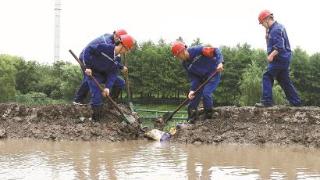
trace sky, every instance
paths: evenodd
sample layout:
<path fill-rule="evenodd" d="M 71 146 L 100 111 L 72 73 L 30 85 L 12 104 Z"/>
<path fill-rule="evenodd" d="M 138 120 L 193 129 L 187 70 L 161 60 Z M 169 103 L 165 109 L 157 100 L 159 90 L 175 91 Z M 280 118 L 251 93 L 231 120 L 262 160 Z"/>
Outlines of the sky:
<path fill-rule="evenodd" d="M 204 43 L 209 43 L 217 47 L 225 45 L 233 48 L 238 44 L 249 43 L 251 47 L 265 49 L 266 44 L 264 38 L 265 30 L 257 21 L 258 15 L 261 10 L 268 9 L 274 13 L 275 19 L 286 27 L 292 48 L 300 47 L 310 55 L 320 51 L 320 27 L 318 10 L 320 6 L 318 0 L 204 0 L 86 0 L 61 0 L 60 60 L 74 62 L 67 50 L 71 49 L 78 54 L 93 39 L 105 33 L 112 33 L 115 29 L 122 28 L 135 38 L 139 43 L 150 40 L 157 43 L 161 37 L 166 43 L 171 43 L 180 36 L 184 39 L 187 44 L 191 44 L 194 39 L 199 38 Z M 8 54 L 22 57 L 27 60 L 33 60 L 43 63 L 54 63 L 54 0 L 0 0 L 0 54 Z"/>

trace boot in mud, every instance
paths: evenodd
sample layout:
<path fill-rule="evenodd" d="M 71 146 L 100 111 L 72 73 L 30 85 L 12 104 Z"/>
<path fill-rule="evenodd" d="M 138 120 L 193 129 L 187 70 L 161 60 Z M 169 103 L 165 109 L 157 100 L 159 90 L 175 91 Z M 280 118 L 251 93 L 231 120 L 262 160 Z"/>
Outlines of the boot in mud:
<path fill-rule="evenodd" d="M 103 106 L 93 106 L 92 109 L 93 111 L 92 116 L 92 120 L 95 122 L 100 122 L 102 118 L 102 114 Z"/>
<path fill-rule="evenodd" d="M 213 112 L 212 107 L 211 109 L 207 109 L 203 110 L 205 111 L 205 119 L 212 119 L 212 116 Z"/>
<path fill-rule="evenodd" d="M 112 89 L 110 95 L 110 96 L 114 101 L 118 103 L 118 99 L 121 92 L 121 88 L 115 87 L 113 88 Z"/>
<path fill-rule="evenodd" d="M 256 102 L 255 107 L 262 108 L 272 107 L 274 105 L 271 103 L 263 103 L 259 102 L 261 103 L 257 103 Z"/>
<path fill-rule="evenodd" d="M 188 107 L 188 121 L 187 119 L 188 123 L 193 124 L 195 124 L 196 120 L 197 122 L 198 117 L 198 113 L 197 109 L 192 108 Z"/>

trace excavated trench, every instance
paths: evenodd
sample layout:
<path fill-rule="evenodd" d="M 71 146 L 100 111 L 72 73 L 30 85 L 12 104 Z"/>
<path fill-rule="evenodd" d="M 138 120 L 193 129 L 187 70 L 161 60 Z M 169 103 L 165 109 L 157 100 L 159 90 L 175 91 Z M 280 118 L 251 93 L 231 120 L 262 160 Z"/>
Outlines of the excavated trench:
<path fill-rule="evenodd" d="M 195 125 L 186 125 L 180 126 L 172 137 L 170 141 L 182 143 L 208 144 L 230 143 L 249 144 L 283 144 L 287 145 L 296 144 L 308 147 L 315 147 L 320 148 L 320 107 L 292 107 L 278 106 L 270 108 L 240 107 L 221 107 L 215 108 L 213 118 L 209 120 L 199 120 Z M 0 104 L 0 139 L 9 138 L 29 138 L 55 140 L 83 140 L 88 141 L 92 140 L 117 141 L 133 140 L 143 138 L 143 133 L 138 125 L 131 125 L 124 123 L 119 119 L 120 115 L 116 110 L 105 107 L 104 112 L 104 117 L 100 123 L 90 121 L 91 110 L 89 106 L 58 105 L 30 106 L 14 104 Z M 129 108 L 123 105 L 120 105 L 121 110 L 127 114 L 131 114 Z M 134 115 L 138 123 L 139 117 Z"/>

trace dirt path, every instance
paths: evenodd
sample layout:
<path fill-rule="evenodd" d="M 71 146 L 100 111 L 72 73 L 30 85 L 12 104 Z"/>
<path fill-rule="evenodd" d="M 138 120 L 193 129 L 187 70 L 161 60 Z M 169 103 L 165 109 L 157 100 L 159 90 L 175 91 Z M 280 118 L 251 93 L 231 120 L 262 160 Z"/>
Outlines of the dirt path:
<path fill-rule="evenodd" d="M 204 143 L 213 144 L 226 143 L 263 144 L 267 143 L 274 144 L 297 144 L 309 147 L 316 147 L 320 148 L 320 107 L 300 107 L 296 108 L 292 107 L 275 107 L 269 108 L 241 107 L 221 107 L 215 109 L 214 118 L 210 120 L 200 121 L 195 124 L 196 125 L 186 127 L 177 131 L 177 134 L 172 139 L 172 141 L 187 143 Z"/>

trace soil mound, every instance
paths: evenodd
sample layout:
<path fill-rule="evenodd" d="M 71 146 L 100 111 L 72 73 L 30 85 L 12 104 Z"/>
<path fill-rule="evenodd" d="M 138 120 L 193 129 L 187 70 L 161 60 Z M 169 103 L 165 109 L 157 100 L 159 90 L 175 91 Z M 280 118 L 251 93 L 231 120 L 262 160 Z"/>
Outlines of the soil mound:
<path fill-rule="evenodd" d="M 16 104 L 0 104 L 0 138 L 30 138 L 43 139 L 60 140 L 64 139 L 73 140 L 95 140 L 118 141 L 138 139 L 140 132 L 140 125 L 130 125 L 121 121 L 120 118 L 120 114 L 115 109 L 111 109 L 105 106 L 103 118 L 99 123 L 91 121 L 91 110 L 90 106 L 58 105 L 29 106 Z M 123 105 L 119 105 L 122 110 L 127 114 L 131 114 L 130 110 Z M 138 118 L 135 114 L 134 116 L 138 121 Z"/>
<path fill-rule="evenodd" d="M 204 143 L 209 144 L 230 143 L 257 144 L 263 144 L 267 143 L 276 144 L 297 144 L 309 147 L 320 147 L 320 107 L 286 107 L 276 106 L 278 107 L 266 108 L 244 107 L 223 107 L 215 108 L 213 118 L 209 120 L 199 121 L 193 125 L 179 126 L 184 128 L 177 129 L 177 133 L 172 137 L 172 141 L 187 143 L 193 143 L 200 144 Z"/>
<path fill-rule="evenodd" d="M 170 141 L 182 143 L 209 144 L 229 143 L 248 144 L 276 144 L 287 145 L 296 144 L 308 147 L 315 147 L 320 148 L 320 107 L 295 107 L 278 106 L 269 108 L 241 107 L 219 107 L 214 109 L 214 114 L 212 119 L 202 120 L 197 121 L 194 125 L 187 124 L 177 126 L 176 132 L 170 139 Z M 120 118 L 120 114 L 114 109 L 105 106 L 103 118 L 99 123 L 90 120 L 91 112 L 90 106 L 56 105 L 28 106 L 17 104 L 0 104 L 0 138 L 28 138 L 58 140 L 96 140 L 115 141 L 134 140 L 143 138 L 143 133 L 140 128 L 139 117 L 131 112 L 125 105 L 119 105 L 122 111 L 126 114 L 133 115 L 137 121 L 135 125 L 125 123 Z"/>

